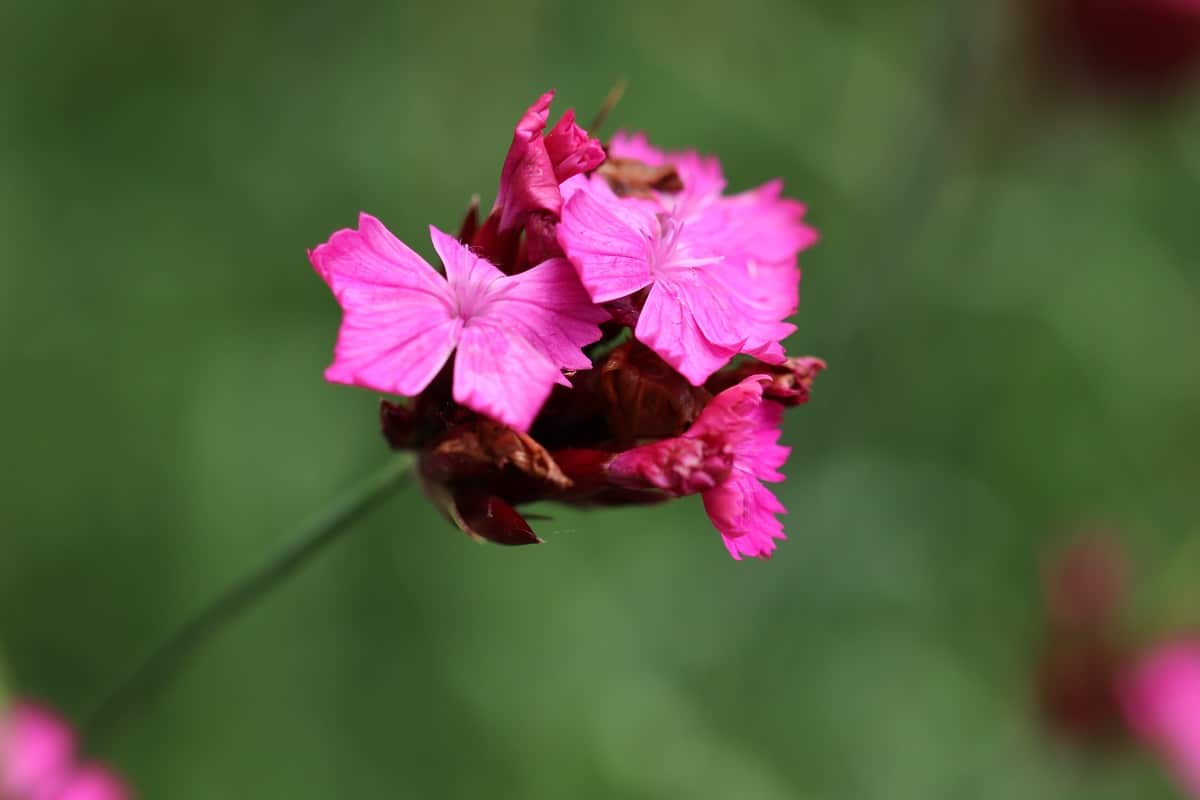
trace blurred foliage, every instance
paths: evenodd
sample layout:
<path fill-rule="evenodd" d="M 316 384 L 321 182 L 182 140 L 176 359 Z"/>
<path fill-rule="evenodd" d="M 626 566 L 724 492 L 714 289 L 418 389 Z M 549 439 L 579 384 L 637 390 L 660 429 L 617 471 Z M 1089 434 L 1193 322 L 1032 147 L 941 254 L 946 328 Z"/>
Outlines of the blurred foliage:
<path fill-rule="evenodd" d="M 780 175 L 809 208 L 824 241 L 805 257 L 804 301 L 792 350 L 830 359 L 811 403 L 788 421 L 790 538 L 771 563 L 731 563 L 697 502 L 589 514 L 546 508 L 546 546 L 513 550 L 475 545 L 445 524 L 414 490 L 388 504 L 338 547 L 216 641 L 116 735 L 104 753 L 150 798 L 508 797 L 517 798 L 1170 798 L 1155 764 L 1124 755 L 1093 761 L 1065 751 L 1036 731 L 1027 703 L 1039 632 L 1038 561 L 1048 544 L 1097 519 L 1123 530 L 1149 592 L 1143 618 L 1193 602 L 1200 565 L 1174 556 L 1196 532 L 1200 316 L 1197 104 L 1186 97 L 1152 108 L 1075 101 L 1021 102 L 1005 12 L 934 0 L 563 4 L 517 0 L 498 6 L 455 0 L 426 5 L 106 0 L 47 3 L 0 4 L 0 217 L 6 248 L 0 267 L 0 413 L 6 421 L 0 513 L 0 637 L 13 685 L 77 714 L 178 620 L 279 545 L 291 528 L 384 458 L 371 393 L 323 384 L 339 312 L 306 263 L 305 250 L 368 209 L 417 244 L 428 222 L 451 227 L 476 191 L 490 201 L 515 119 L 548 86 L 586 120 L 619 75 L 632 83 L 612 123 L 647 130 L 658 143 L 719 153 L 735 189 Z M 1176 592 L 1149 591 L 1169 563 Z"/>

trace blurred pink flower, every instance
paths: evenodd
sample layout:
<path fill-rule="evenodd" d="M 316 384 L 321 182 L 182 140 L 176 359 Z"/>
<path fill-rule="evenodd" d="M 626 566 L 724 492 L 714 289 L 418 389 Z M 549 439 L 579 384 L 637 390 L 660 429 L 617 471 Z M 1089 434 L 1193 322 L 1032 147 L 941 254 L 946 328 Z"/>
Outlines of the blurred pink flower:
<path fill-rule="evenodd" d="M 720 533 L 731 556 L 738 561 L 744 556 L 769 559 L 778 541 L 786 538 L 779 516 L 787 511 L 772 492 L 763 485 L 763 481 L 778 482 L 785 478 L 779 471 L 791 450 L 778 444 L 783 405 L 764 399 L 763 388 L 772 381 L 765 375 L 753 375 L 715 396 L 684 435 L 631 449 L 616 456 L 606 468 L 613 481 L 633 487 L 649 485 L 675 496 L 700 493 L 711 521 Z"/>
<path fill-rule="evenodd" d="M 1161 751 L 1173 768 L 1184 788 L 1194 797 L 1200 798 L 1200 639 L 1183 639 L 1156 646 L 1140 659 L 1123 682 L 1121 699 L 1131 729 L 1145 741 Z"/>
<path fill-rule="evenodd" d="M 604 160 L 605 154 L 602 145 L 576 124 L 573 110 L 568 110 L 550 132 L 543 136 L 554 92 L 544 93 L 523 115 L 515 128 L 513 140 L 502 168 L 499 188 L 493 212 L 500 210 L 499 230 L 503 232 L 519 226 L 530 212 L 541 210 L 558 216 L 562 203 L 558 185 L 574 175 L 592 170 Z"/>
<path fill-rule="evenodd" d="M 0 717 L 0 797 L 4 800 L 126 800 L 133 796 L 117 777 L 100 765 L 77 762 L 76 738 L 69 726 L 51 711 L 31 703 L 22 703 L 14 706 Z"/>
<path fill-rule="evenodd" d="M 446 270 L 445 278 L 370 215 L 361 214 L 358 229 L 342 229 L 310 252 L 310 260 L 345 311 L 332 365 L 325 371 L 328 380 L 409 396 L 420 394 L 439 374 L 454 352 L 453 397 L 458 403 L 525 432 L 555 383 L 570 385 L 561 370 L 589 369 L 591 362 L 579 348 L 600 338 L 598 323 L 608 316 L 589 301 L 572 267 L 563 258 L 548 260 L 518 275 L 508 276 L 453 238 L 431 226 L 431 238 Z"/>

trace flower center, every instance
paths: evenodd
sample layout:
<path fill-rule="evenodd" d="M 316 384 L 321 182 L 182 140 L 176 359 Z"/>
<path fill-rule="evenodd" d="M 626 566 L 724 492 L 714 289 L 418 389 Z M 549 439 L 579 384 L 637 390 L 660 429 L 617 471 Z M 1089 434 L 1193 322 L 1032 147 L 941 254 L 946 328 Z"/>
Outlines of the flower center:
<path fill-rule="evenodd" d="M 722 260 L 720 256 L 708 255 L 704 253 L 705 248 L 700 248 L 683 236 L 685 224 L 674 214 L 657 214 L 659 231 L 657 236 L 647 244 L 648 258 L 651 274 L 657 279 L 669 276 L 673 272 L 681 270 L 694 270 L 714 264 Z"/>

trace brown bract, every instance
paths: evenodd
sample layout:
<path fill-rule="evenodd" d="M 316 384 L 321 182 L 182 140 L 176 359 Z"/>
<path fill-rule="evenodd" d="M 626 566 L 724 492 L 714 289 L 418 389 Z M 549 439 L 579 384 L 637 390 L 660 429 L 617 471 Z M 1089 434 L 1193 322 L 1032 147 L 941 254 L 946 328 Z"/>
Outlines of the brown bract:
<path fill-rule="evenodd" d="M 514 504 L 558 495 L 570 488 L 571 482 L 548 452 L 531 437 L 484 417 L 477 416 L 449 428 L 433 446 L 420 452 L 418 470 L 425 491 L 444 514 L 462 530 L 475 538 L 508 545 L 531 544 L 541 542 L 515 508 Z M 382 414 L 390 413 L 386 403 Z"/>
<path fill-rule="evenodd" d="M 619 196 L 630 196 L 651 197 L 653 191 L 673 193 L 683 190 L 683 184 L 674 166 L 653 167 L 637 160 L 625 158 L 609 158 L 598 168 L 597 173 L 606 179 L 613 191 Z"/>
<path fill-rule="evenodd" d="M 605 400 L 606 418 L 615 443 L 627 446 L 643 439 L 678 436 L 694 421 L 712 396 L 707 389 L 691 385 L 648 347 L 632 340 L 615 348 L 599 367 L 599 387 Z"/>
<path fill-rule="evenodd" d="M 544 484 L 550 489 L 565 490 L 571 483 L 548 452 L 531 437 L 487 418 L 477 416 L 472 421 L 452 427 L 442 439 L 422 456 L 423 471 L 431 479 L 443 482 L 469 482 L 478 486 L 482 482 L 531 481 Z"/>

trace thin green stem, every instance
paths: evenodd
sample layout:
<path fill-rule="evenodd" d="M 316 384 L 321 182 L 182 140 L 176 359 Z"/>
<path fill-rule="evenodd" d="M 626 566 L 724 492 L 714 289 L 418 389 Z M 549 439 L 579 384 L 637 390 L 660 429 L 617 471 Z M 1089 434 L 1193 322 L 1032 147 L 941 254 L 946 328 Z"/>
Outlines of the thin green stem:
<path fill-rule="evenodd" d="M 290 577 L 300 568 L 351 528 L 351 524 L 407 483 L 412 464 L 411 458 L 398 457 L 337 499 L 330 507 L 303 526 L 281 551 L 244 576 L 185 621 L 169 636 L 116 682 L 83 718 L 81 729 L 89 742 L 96 743 L 139 702 L 145 699 L 183 664 L 187 656 Z"/>
<path fill-rule="evenodd" d="M 621 99 L 629 83 L 626 78 L 620 77 L 605 97 L 599 110 L 591 122 L 588 131 L 592 136 L 596 136 L 598 132 Z"/>

